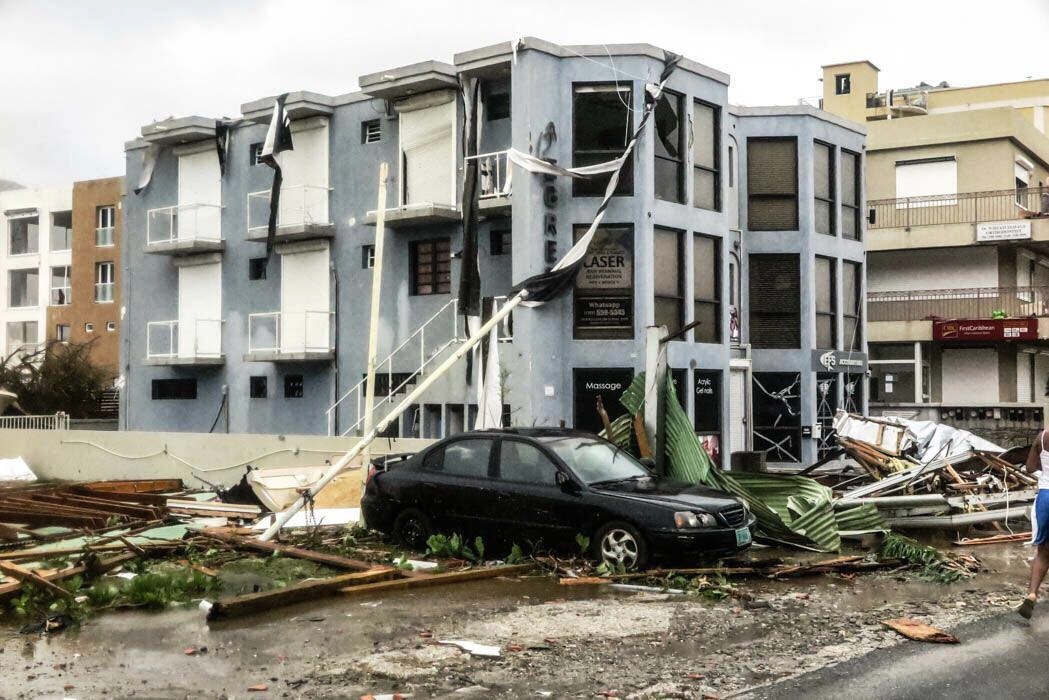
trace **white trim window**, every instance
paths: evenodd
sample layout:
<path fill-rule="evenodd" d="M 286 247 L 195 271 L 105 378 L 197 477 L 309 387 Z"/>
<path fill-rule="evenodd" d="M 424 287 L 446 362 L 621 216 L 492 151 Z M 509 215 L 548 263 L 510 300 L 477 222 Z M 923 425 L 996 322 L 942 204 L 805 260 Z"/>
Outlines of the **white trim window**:
<path fill-rule="evenodd" d="M 949 206 L 958 203 L 955 196 L 958 192 L 957 177 L 957 163 L 954 156 L 939 157 L 895 162 L 895 180 L 897 208 L 937 206 Z"/>
<path fill-rule="evenodd" d="M 6 323 L 6 332 L 7 336 L 6 351 L 8 355 L 18 352 L 25 354 L 33 352 L 39 343 L 39 329 L 37 321 L 15 321 Z"/>
<path fill-rule="evenodd" d="M 8 284 L 9 288 L 8 307 L 13 308 L 34 307 L 38 306 L 39 280 L 39 272 L 37 268 L 10 270 L 8 274 Z"/>
<path fill-rule="evenodd" d="M 39 216 L 34 209 L 31 213 L 23 214 L 8 215 L 8 255 L 13 256 L 35 254 L 39 252 Z"/>
<path fill-rule="evenodd" d="M 115 206 L 97 206 L 96 247 L 110 247 L 114 245 L 115 216 Z"/>
<path fill-rule="evenodd" d="M 115 267 L 113 262 L 102 262 L 96 264 L 95 302 L 100 303 L 112 303 L 114 300 L 115 278 Z"/>
<path fill-rule="evenodd" d="M 65 306 L 71 304 L 71 266 L 57 266 L 51 268 L 50 297 L 50 306 Z"/>

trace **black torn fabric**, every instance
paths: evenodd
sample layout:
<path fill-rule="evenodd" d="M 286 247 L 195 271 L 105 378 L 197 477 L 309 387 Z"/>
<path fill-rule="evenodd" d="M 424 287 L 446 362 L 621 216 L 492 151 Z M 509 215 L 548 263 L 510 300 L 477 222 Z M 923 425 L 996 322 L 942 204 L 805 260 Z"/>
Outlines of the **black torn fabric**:
<path fill-rule="evenodd" d="M 465 164 L 461 205 L 463 220 L 463 239 L 458 297 L 459 301 L 459 313 L 466 317 L 479 317 L 481 312 L 481 286 L 478 255 L 478 163 L 476 158 L 479 138 L 478 126 L 479 81 L 475 79 L 464 79 L 461 87 L 463 95 L 466 117 L 463 128 L 463 152 Z"/>
<path fill-rule="evenodd" d="M 215 142 L 220 171 L 220 176 L 224 176 L 226 172 L 231 140 L 233 122 L 226 119 L 222 119 L 215 122 Z"/>
<path fill-rule="evenodd" d="M 270 255 L 274 246 L 279 208 L 279 198 L 283 179 L 281 167 L 276 157 L 279 153 L 288 150 L 293 150 L 293 145 L 290 127 L 290 119 L 285 112 L 285 103 L 289 93 L 284 93 L 276 98 L 272 116 L 265 140 L 259 154 L 259 159 L 274 170 L 274 176 L 271 191 L 266 249 L 267 255 Z"/>
<path fill-rule="evenodd" d="M 674 133 L 677 129 L 679 121 L 676 112 L 669 96 L 663 93 L 656 104 L 654 118 L 657 136 L 669 156 L 677 158 L 678 154 L 678 143 Z"/>

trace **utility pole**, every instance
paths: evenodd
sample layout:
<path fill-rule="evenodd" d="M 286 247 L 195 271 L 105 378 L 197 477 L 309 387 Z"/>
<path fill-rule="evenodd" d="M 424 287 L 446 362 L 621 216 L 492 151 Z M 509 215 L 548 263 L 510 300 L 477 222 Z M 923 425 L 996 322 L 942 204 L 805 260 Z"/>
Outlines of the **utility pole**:
<path fill-rule="evenodd" d="M 382 161 L 379 168 L 378 199 L 376 213 L 376 228 L 374 250 L 374 261 L 369 330 L 367 364 L 367 378 L 366 385 L 363 428 L 362 432 L 366 435 L 372 431 L 378 332 L 379 325 L 384 241 L 384 226 L 387 191 L 388 164 Z M 366 443 L 362 453 L 362 480 L 366 480 L 370 462 L 370 443 Z"/>
<path fill-rule="evenodd" d="M 667 371 L 666 347 L 667 333 L 667 326 L 648 326 L 646 330 L 646 348 L 644 410 L 644 421 L 645 429 L 652 442 L 657 474 L 665 475 L 665 432 L 664 419 L 665 407 L 663 401 Z"/>

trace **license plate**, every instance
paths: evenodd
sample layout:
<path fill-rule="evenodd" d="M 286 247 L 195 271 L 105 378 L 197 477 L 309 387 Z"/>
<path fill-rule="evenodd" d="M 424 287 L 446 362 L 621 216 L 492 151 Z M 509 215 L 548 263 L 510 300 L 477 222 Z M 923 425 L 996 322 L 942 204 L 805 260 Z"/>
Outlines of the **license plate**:
<path fill-rule="evenodd" d="M 736 539 L 736 546 L 742 546 L 751 543 L 752 538 L 749 528 L 742 528 L 735 531 Z"/>

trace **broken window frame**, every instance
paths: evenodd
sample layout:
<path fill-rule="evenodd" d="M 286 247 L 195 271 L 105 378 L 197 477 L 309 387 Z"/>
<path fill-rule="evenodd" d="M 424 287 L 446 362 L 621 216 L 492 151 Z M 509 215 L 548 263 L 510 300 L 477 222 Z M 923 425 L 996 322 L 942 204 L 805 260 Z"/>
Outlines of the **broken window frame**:
<path fill-rule="evenodd" d="M 66 306 L 72 304 L 71 289 L 71 266 L 67 265 L 63 266 L 52 266 L 50 269 L 50 283 L 49 306 Z M 56 286 L 56 271 L 62 271 L 57 279 L 58 284 Z"/>
<path fill-rule="evenodd" d="M 8 255 L 12 257 L 39 254 L 39 241 L 40 237 L 39 224 L 39 213 L 34 213 L 30 215 L 12 216 L 8 218 Z"/>
<path fill-rule="evenodd" d="M 795 372 L 752 372 L 752 413 L 753 421 L 752 438 L 754 451 L 765 452 L 768 462 L 799 463 L 802 457 L 801 389 L 802 385 L 802 374 Z"/>
<path fill-rule="evenodd" d="M 573 83 L 572 104 L 572 167 L 579 167 L 609 161 L 619 157 L 623 154 L 632 137 L 634 128 L 633 87 L 632 82 L 587 82 Z M 581 130 L 586 126 L 580 105 L 581 95 L 604 93 L 616 94 L 623 105 L 625 120 L 622 144 L 605 148 L 580 148 Z M 581 178 L 573 178 L 572 197 L 603 197 L 611 174 Z M 634 183 L 634 155 L 631 154 L 629 161 L 623 165 L 618 184 L 613 196 L 633 197 Z"/>
<path fill-rule="evenodd" d="M 836 146 L 819 140 L 815 140 L 813 144 L 813 191 L 814 199 L 813 228 L 816 233 L 832 236 L 836 235 L 837 193 L 836 161 L 835 156 Z M 827 183 L 823 183 L 826 188 L 826 196 L 820 196 L 820 183 L 817 178 L 818 171 L 816 165 L 823 156 L 824 148 L 827 161 L 826 168 Z M 827 208 L 826 224 L 826 230 L 821 230 L 819 211 L 822 206 Z"/>
<path fill-rule="evenodd" d="M 421 296 L 451 294 L 451 241 L 449 237 L 441 237 L 412 241 L 409 245 L 409 261 L 412 296 Z M 431 256 L 428 261 L 419 259 L 425 255 Z"/>
<path fill-rule="evenodd" d="M 693 166 L 693 179 L 692 194 L 694 207 L 711 211 L 722 211 L 721 180 L 720 181 L 721 165 L 721 110 L 720 106 L 698 99 L 694 99 L 692 116 L 689 136 L 690 140 L 689 151 Z M 696 152 L 696 147 L 698 143 L 695 132 L 695 125 L 698 120 L 694 117 L 699 109 L 710 109 L 713 126 L 713 165 L 699 164 Z M 696 190 L 701 174 L 705 178 L 708 174 L 713 180 L 713 194 L 714 208 L 708 208 L 699 203 Z"/>
<path fill-rule="evenodd" d="M 671 105 L 675 113 L 676 123 L 676 143 L 672 145 L 678 150 L 676 157 L 667 149 L 662 137 L 658 132 L 658 114 L 653 113 L 652 128 L 654 133 L 653 146 L 653 188 L 655 199 L 681 204 L 685 203 L 685 138 L 686 130 L 684 122 L 685 106 L 684 95 L 665 89 L 660 97 L 660 103 L 655 108 L 657 113 L 664 100 Z M 674 180 L 664 182 L 660 163 L 670 163 Z M 668 191 L 673 188 L 672 196 L 664 196 L 664 189 Z"/>

